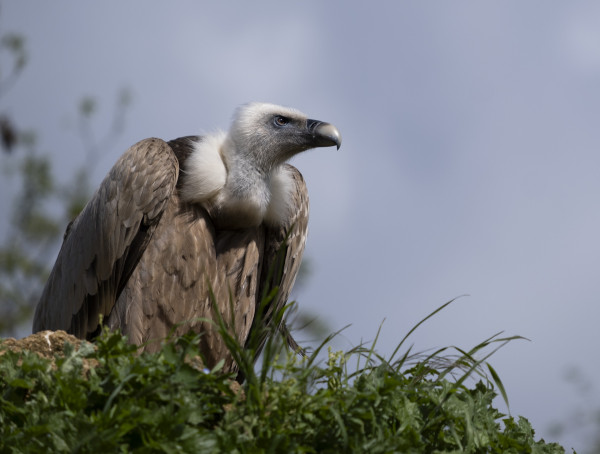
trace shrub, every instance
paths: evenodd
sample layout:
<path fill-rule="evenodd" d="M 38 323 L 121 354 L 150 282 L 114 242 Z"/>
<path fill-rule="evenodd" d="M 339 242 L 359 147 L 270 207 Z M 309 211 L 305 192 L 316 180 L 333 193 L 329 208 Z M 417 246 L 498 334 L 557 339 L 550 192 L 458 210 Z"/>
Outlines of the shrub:
<path fill-rule="evenodd" d="M 357 452 L 382 453 L 394 452 L 437 453 L 564 453 L 560 445 L 535 440 L 534 431 L 526 419 L 504 415 L 492 406 L 497 392 L 507 398 L 497 374 L 486 362 L 474 360 L 476 355 L 496 344 L 500 346 L 514 338 L 491 337 L 468 352 L 457 349 L 454 357 L 445 348 L 428 355 L 411 355 L 409 348 L 397 361 L 387 360 L 376 354 L 374 347 L 359 347 L 347 352 L 330 352 L 323 365 L 316 360 L 329 339 L 308 356 L 301 358 L 275 347 L 276 343 L 268 341 L 261 366 L 244 370 L 246 381 L 242 388 L 230 376 L 203 369 L 196 352 L 199 337 L 191 334 L 164 344 L 160 352 L 139 354 L 120 334 L 104 331 L 94 345 L 82 341 L 78 349 L 67 343 L 62 353 L 49 360 L 27 351 L 5 351 L 0 358 L 0 452 L 283 452 L 322 453 Z M 231 348 L 238 359 L 251 358 L 253 354 L 230 340 Z"/>

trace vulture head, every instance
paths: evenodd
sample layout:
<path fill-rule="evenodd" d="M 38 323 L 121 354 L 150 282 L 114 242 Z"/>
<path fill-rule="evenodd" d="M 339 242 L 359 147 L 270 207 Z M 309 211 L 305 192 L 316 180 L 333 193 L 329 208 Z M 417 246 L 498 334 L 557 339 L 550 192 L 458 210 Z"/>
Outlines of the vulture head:
<path fill-rule="evenodd" d="M 264 103 L 252 103 L 241 107 L 237 110 L 229 132 L 229 138 L 234 149 L 241 155 L 247 155 L 248 159 L 264 172 L 268 173 L 275 167 L 287 161 L 296 154 L 315 147 L 323 147 L 336 145 L 339 149 L 341 142 L 341 136 L 335 127 L 330 124 L 310 119 L 297 110 Z"/>
<path fill-rule="evenodd" d="M 206 137 L 199 143 L 182 170 L 183 174 L 182 199 L 188 202 L 202 204 L 209 212 L 217 227 L 232 229 L 255 227 L 263 222 L 276 225 L 287 217 L 291 202 L 288 198 L 289 179 L 283 164 L 298 153 L 312 148 L 335 146 L 339 149 L 341 142 L 341 136 L 338 130 L 331 124 L 307 118 L 304 114 L 295 109 L 264 103 L 249 103 L 236 110 L 229 132 L 218 132 Z"/>

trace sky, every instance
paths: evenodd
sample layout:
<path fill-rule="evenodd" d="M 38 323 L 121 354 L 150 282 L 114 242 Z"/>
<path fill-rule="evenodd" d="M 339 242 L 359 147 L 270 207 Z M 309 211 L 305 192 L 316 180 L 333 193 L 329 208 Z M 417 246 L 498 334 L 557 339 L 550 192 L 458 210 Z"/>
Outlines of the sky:
<path fill-rule="evenodd" d="M 310 278 L 294 295 L 302 309 L 325 322 L 332 332 L 349 324 L 335 343 L 342 350 L 373 339 L 385 319 L 376 350 L 389 356 L 405 333 L 421 319 L 447 301 L 465 294 L 411 335 L 415 351 L 455 344 L 466 350 L 497 332 L 529 338 L 508 344 L 490 359 L 508 391 L 512 414 L 528 417 L 539 436 L 582 450 L 593 433 L 589 427 L 555 436 L 550 429 L 555 422 L 574 421 L 578 408 L 600 408 L 600 394 L 593 380 L 600 372 L 598 357 L 600 306 L 600 207 L 600 4 L 592 1 L 496 1 L 410 2 L 306 1 L 282 6 L 281 2 L 151 3 L 138 0 L 92 3 L 60 0 L 56 2 L 1 2 L 0 32 L 17 32 L 25 35 L 30 62 L 13 88 L 0 99 L 0 110 L 9 114 L 17 124 L 37 131 L 40 148 L 60 162 L 58 177 L 66 178 L 84 162 L 83 145 L 77 130 L 77 104 L 89 94 L 99 101 L 94 127 L 98 137 L 108 128 L 119 91 L 127 87 L 133 97 L 122 136 L 95 158 L 92 186 L 97 185 L 121 153 L 132 144 L 146 137 L 172 138 L 227 128 L 235 107 L 254 100 L 296 107 L 311 117 L 335 124 L 343 135 L 342 149 L 316 149 L 293 159 L 306 179 L 311 199 L 310 232 L 305 254 L 310 264 Z M 14 189 L 5 175 L 0 175 L 0 211 L 7 212 Z"/>

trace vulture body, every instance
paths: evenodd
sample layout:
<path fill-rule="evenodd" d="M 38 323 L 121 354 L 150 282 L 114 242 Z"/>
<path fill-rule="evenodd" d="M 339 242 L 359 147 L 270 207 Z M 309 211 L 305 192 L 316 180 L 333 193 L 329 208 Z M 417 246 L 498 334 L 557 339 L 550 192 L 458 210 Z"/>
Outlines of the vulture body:
<path fill-rule="evenodd" d="M 286 163 L 292 156 L 307 149 L 341 144 L 341 137 L 334 125 L 309 119 L 296 110 L 268 104 L 252 103 L 239 108 L 227 133 L 220 132 L 203 137 L 189 136 L 167 142 L 155 138 L 143 140 L 126 151 L 112 168 L 79 216 L 69 225 L 60 251 L 35 312 L 33 332 L 62 329 L 80 338 L 93 339 L 100 331 L 102 323 L 113 329 L 119 329 L 135 344 L 147 351 L 159 350 L 160 342 L 172 334 L 179 335 L 192 330 L 201 334 L 200 349 L 208 368 L 225 359 L 225 372 L 237 369 L 221 337 L 210 322 L 217 309 L 243 346 L 248 339 L 263 292 L 277 286 L 280 290 L 261 316 L 262 323 L 271 323 L 273 313 L 285 305 L 299 269 L 306 238 L 308 218 L 308 194 L 303 178 L 297 169 Z M 213 308 L 211 291 L 217 304 Z"/>

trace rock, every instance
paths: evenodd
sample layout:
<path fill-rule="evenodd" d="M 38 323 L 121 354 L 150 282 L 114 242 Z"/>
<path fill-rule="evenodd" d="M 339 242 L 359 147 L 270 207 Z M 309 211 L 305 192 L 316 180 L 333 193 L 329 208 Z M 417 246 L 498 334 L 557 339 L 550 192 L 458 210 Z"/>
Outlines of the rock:
<path fill-rule="evenodd" d="M 78 350 L 84 341 L 73 336 L 61 330 L 57 331 L 42 331 L 18 340 L 13 338 L 0 339 L 0 356 L 7 350 L 16 352 L 20 352 L 25 350 L 35 352 L 40 356 L 49 359 L 53 359 L 56 354 L 63 354 L 65 343 L 71 344 Z"/>

